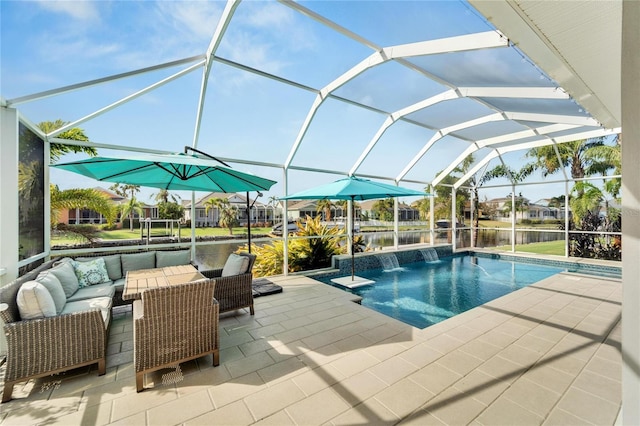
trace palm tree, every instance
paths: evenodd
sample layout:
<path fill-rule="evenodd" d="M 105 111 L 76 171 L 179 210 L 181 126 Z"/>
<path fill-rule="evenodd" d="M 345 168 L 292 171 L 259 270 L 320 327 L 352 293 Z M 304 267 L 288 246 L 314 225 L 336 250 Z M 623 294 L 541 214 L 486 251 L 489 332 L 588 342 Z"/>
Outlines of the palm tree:
<path fill-rule="evenodd" d="M 50 207 L 51 209 L 51 224 L 53 228 L 58 222 L 61 210 L 80 208 L 86 208 L 101 214 L 106 219 L 109 226 L 112 225 L 115 219 L 115 205 L 106 195 L 94 189 L 71 189 L 60 191 L 57 185 L 50 185 L 51 201 Z"/>
<path fill-rule="evenodd" d="M 130 198 L 135 198 L 136 193 L 140 192 L 140 185 L 136 185 L 126 184 L 115 183 L 108 188 L 113 191 L 120 196 L 125 198 L 129 198 L 129 191 L 130 193 Z"/>
<path fill-rule="evenodd" d="M 331 209 L 334 205 L 332 201 L 328 199 L 320 199 L 316 204 L 316 212 L 321 213 L 319 212 L 323 212 L 325 221 L 331 221 L 332 216 L 331 211 Z"/>
<path fill-rule="evenodd" d="M 130 227 L 130 231 L 133 231 L 133 224 L 134 214 L 138 214 L 139 217 L 142 217 L 143 213 L 143 203 L 139 201 L 134 197 L 130 198 L 125 204 L 120 204 L 121 223 L 124 217 L 129 216 Z"/>
<path fill-rule="evenodd" d="M 601 190 L 592 184 L 584 181 L 579 181 L 574 185 L 570 199 L 570 205 L 573 216 L 574 224 L 582 224 L 583 218 L 589 213 L 597 214 L 600 206 L 600 202 L 605 198 Z M 573 196 L 574 192 L 578 194 L 583 194 L 580 196 Z"/>
<path fill-rule="evenodd" d="M 218 222 L 220 226 L 228 228 L 230 236 L 233 235 L 233 227 L 238 225 L 237 214 L 237 208 L 230 203 L 228 199 L 222 198 L 210 198 L 205 203 L 205 212 L 208 216 L 209 209 L 216 208 L 218 211 L 219 218 Z"/>
<path fill-rule="evenodd" d="M 168 203 L 170 198 L 171 199 L 173 203 L 178 203 L 180 197 L 176 195 L 172 194 L 171 195 L 167 189 L 161 189 L 156 193 L 151 195 L 153 196 L 155 201 L 159 203 L 161 202 Z"/>
<path fill-rule="evenodd" d="M 58 161 L 60 157 L 67 153 L 85 153 L 90 156 L 94 156 L 98 155 L 96 148 L 87 146 L 66 145 L 57 143 L 50 143 L 50 160 L 52 164 Z M 68 130 L 57 135 L 57 138 L 88 142 L 89 138 L 84 134 L 84 130 L 76 127 Z M 59 119 L 53 122 L 47 121 L 39 123 L 38 126 L 46 135 L 62 127 L 68 123 Z"/>
<path fill-rule="evenodd" d="M 521 193 L 515 197 L 515 208 L 510 198 L 503 206 L 503 212 L 508 213 L 513 213 L 517 217 L 517 213 L 519 212 L 521 213 L 527 210 L 529 204 L 527 200 L 523 197 Z M 506 197 L 511 198 L 511 193 Z M 521 217 L 522 219 L 522 214 Z"/>
<path fill-rule="evenodd" d="M 534 158 L 533 162 L 525 165 L 521 171 L 524 178 L 536 170 L 541 170 L 543 177 L 556 173 L 565 168 L 570 168 L 572 178 L 577 179 L 596 174 L 603 174 L 615 168 L 615 164 L 611 160 L 615 147 L 605 145 L 604 138 L 595 138 L 574 141 L 555 145 L 560 156 L 556 155 L 554 145 L 533 148 L 526 153 L 526 157 Z M 578 197 L 582 196 L 581 187 L 577 187 Z"/>

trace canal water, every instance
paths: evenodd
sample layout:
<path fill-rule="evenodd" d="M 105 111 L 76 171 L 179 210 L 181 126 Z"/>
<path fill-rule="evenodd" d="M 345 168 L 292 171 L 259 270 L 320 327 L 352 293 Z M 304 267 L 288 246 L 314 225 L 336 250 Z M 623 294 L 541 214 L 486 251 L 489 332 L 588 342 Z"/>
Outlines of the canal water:
<path fill-rule="evenodd" d="M 203 270 L 208 269 L 222 268 L 228 256 L 246 243 L 241 240 L 231 240 L 207 244 L 200 244 L 196 246 L 196 261 Z M 488 230 L 480 229 L 475 247 L 493 247 L 511 244 L 511 230 Z M 561 232 L 542 232 L 516 231 L 516 244 L 523 244 L 562 240 L 565 234 Z M 386 232 L 382 233 L 362 233 L 365 242 L 370 249 L 394 246 L 393 232 Z M 409 231 L 400 233 L 399 240 L 399 246 L 414 244 L 430 244 L 430 231 Z M 470 247 L 471 232 L 469 228 L 458 232 L 457 247 Z M 451 243 L 451 231 L 435 231 L 435 244 L 442 244 Z"/>

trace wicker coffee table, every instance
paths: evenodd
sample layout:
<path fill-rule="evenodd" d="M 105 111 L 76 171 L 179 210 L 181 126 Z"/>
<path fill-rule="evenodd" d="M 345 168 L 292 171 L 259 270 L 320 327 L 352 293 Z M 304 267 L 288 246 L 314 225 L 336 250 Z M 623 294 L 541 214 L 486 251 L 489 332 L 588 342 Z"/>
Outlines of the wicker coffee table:
<path fill-rule="evenodd" d="M 180 265 L 174 266 L 159 268 L 130 271 L 127 272 L 123 294 L 123 300 L 133 300 L 140 299 L 143 291 L 150 288 L 157 288 L 203 280 L 208 279 L 203 275 L 192 265 Z"/>

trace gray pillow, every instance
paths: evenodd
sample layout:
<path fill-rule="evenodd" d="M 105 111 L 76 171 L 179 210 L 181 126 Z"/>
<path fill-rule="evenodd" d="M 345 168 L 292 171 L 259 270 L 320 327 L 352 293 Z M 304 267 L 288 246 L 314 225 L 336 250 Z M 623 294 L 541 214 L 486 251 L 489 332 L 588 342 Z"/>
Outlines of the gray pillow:
<path fill-rule="evenodd" d="M 128 271 L 138 270 L 145 269 L 150 269 L 155 268 L 155 251 L 150 252 L 131 254 L 121 254 L 122 270 L 123 278 Z"/>
<path fill-rule="evenodd" d="M 49 272 L 55 275 L 60 282 L 64 290 L 64 292 L 67 298 L 73 294 L 77 291 L 79 287 L 79 283 L 71 259 L 68 261 L 62 262 L 48 270 Z"/>
<path fill-rule="evenodd" d="M 186 265 L 190 263 L 190 250 L 182 250 L 178 251 L 156 251 L 156 266 L 158 268 L 171 266 Z"/>
<path fill-rule="evenodd" d="M 52 298 L 55 305 L 56 313 L 60 314 L 66 303 L 66 295 L 61 283 L 56 276 L 48 271 L 43 271 L 36 277 L 36 281 L 42 284 L 49 292 Z"/>
<path fill-rule="evenodd" d="M 123 277 L 121 262 L 121 258 L 120 254 L 115 254 L 117 255 L 102 256 L 105 262 L 106 267 L 108 275 L 110 280 L 114 281 Z M 75 260 L 78 262 L 86 262 L 91 261 L 96 259 L 96 257 L 80 257 Z"/>

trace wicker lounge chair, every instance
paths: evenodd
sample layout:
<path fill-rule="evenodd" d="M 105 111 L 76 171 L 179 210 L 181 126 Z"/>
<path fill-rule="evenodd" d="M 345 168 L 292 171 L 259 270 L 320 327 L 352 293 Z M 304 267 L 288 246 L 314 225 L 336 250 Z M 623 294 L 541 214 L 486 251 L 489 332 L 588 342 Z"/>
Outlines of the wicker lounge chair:
<path fill-rule="evenodd" d="M 252 269 L 255 262 L 256 256 L 247 252 L 240 252 L 239 255 L 248 257 L 249 261 L 245 271 L 241 274 L 222 277 L 223 268 L 216 269 L 200 272 L 205 276 L 215 280 L 215 298 L 219 302 L 221 313 L 248 307 L 251 315 L 254 315 L 254 305 L 252 283 L 253 278 Z"/>
<path fill-rule="evenodd" d="M 219 306 L 214 297 L 214 280 L 204 281 L 146 290 L 142 294 L 141 300 L 136 300 L 133 305 L 134 325 L 134 363 L 136 375 L 136 392 L 141 392 L 144 387 L 144 375 L 151 372 L 210 354 L 213 354 L 213 366 L 219 365 L 219 332 L 218 328 Z"/>

